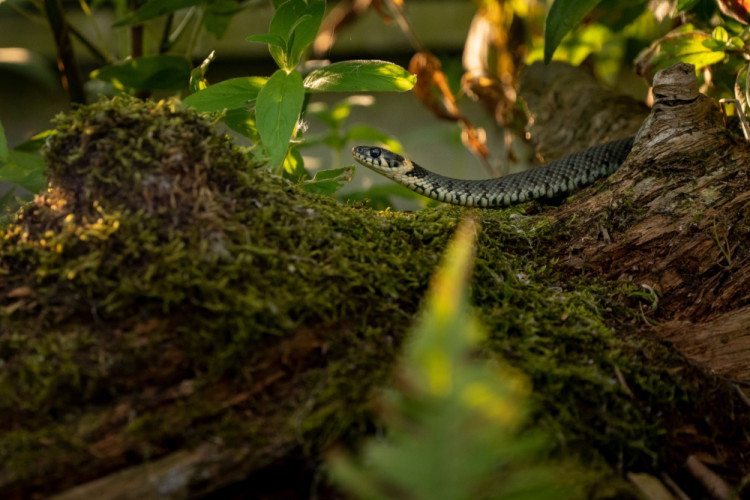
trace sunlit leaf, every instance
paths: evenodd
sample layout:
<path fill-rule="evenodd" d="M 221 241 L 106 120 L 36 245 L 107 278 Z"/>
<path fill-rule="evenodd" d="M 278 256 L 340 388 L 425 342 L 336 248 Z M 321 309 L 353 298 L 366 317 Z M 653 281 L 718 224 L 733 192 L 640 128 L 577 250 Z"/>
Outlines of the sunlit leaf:
<path fill-rule="evenodd" d="M 255 115 L 254 110 L 249 110 L 243 107 L 227 110 L 222 120 L 230 129 L 248 138 L 254 143 L 260 142 L 260 138 L 255 120 Z"/>
<path fill-rule="evenodd" d="M 280 66 L 287 69 L 292 69 L 299 63 L 302 54 L 307 47 L 314 39 L 320 27 L 325 11 L 325 0 L 290 0 L 278 7 L 270 24 L 269 32 L 280 37 L 286 41 L 287 49 L 285 51 L 276 46 L 269 46 L 271 54 Z"/>
<path fill-rule="evenodd" d="M 725 28 L 722 27 L 722 26 L 718 26 L 713 30 L 712 34 L 713 38 L 717 40 L 717 41 L 724 42 L 725 43 L 729 41 L 729 35 Z"/>
<path fill-rule="evenodd" d="M 305 79 L 304 83 L 306 90 L 313 92 L 334 91 L 348 92 L 371 91 L 403 91 L 410 90 L 416 82 L 416 77 L 410 74 L 406 70 L 395 64 L 383 61 L 365 60 L 337 62 L 311 72 Z"/>
<path fill-rule="evenodd" d="M 125 18 L 113 24 L 113 27 L 119 27 L 139 23 L 165 15 L 173 13 L 181 9 L 198 5 L 201 3 L 201 0 L 149 0 L 133 13 Z"/>
<path fill-rule="evenodd" d="M 238 77 L 214 84 L 196 93 L 189 96 L 182 101 L 185 105 L 194 107 L 198 112 L 210 112 L 221 111 L 225 109 L 232 109 L 247 106 L 256 99 L 260 90 L 266 83 L 269 79 L 262 77 Z"/>
<path fill-rule="evenodd" d="M 284 161 L 283 166 L 284 176 L 296 182 L 311 178 L 305 168 L 303 158 L 298 149 L 295 147 L 291 148 Z"/>
<path fill-rule="evenodd" d="M 119 64 L 101 67 L 91 73 L 91 78 L 97 79 L 107 82 L 120 89 L 128 88 L 154 90 L 181 90 L 189 85 L 191 73 L 191 66 L 186 58 L 174 55 L 164 54 L 153 56 L 148 56 L 127 60 Z"/>
<path fill-rule="evenodd" d="M 722 49 L 723 45 L 708 34 L 697 30 L 686 32 L 672 33 L 658 40 L 640 54 L 636 60 L 635 67 L 638 74 L 650 80 L 658 70 L 668 67 L 678 62 L 692 63 L 698 71 L 706 66 L 722 61 L 726 54 Z"/>
<path fill-rule="evenodd" d="M 613 34 L 607 27 L 601 24 L 595 23 L 568 34 L 558 46 L 553 56 L 553 60 L 557 60 L 564 61 L 572 65 L 579 65 L 590 55 L 595 54 L 597 63 L 607 55 L 602 53 L 602 51 L 607 42 L 612 40 Z M 541 46 L 536 50 L 530 51 L 528 61 L 534 61 L 542 59 L 543 55 Z"/>
<path fill-rule="evenodd" d="M 281 165 L 286 155 L 287 150 L 301 112 L 304 98 L 304 90 L 300 73 L 295 70 L 289 73 L 283 70 L 277 70 L 261 89 L 257 96 L 255 112 L 258 131 L 263 143 L 264 148 L 270 160 L 271 167 L 275 168 Z"/>
<path fill-rule="evenodd" d="M 350 166 L 341 168 L 319 171 L 312 180 L 306 181 L 303 185 L 306 190 L 318 194 L 327 195 L 331 195 L 351 181 L 355 172 L 355 166 Z"/>
<path fill-rule="evenodd" d="M 544 62 L 547 63 L 551 60 L 556 49 L 567 33 L 577 27 L 586 14 L 598 4 L 602 0 L 555 0 L 550 9 L 545 22 L 544 45 Z"/>
<path fill-rule="evenodd" d="M 36 153 L 45 145 L 47 138 L 55 134 L 57 130 L 53 129 L 48 130 L 44 131 L 37 134 L 30 139 L 16 146 L 14 150 L 19 152 Z"/>

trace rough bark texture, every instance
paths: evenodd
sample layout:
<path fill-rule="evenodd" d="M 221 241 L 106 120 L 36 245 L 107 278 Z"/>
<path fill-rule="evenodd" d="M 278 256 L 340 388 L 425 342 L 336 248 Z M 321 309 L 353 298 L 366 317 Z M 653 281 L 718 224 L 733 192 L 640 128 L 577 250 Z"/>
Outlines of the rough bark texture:
<path fill-rule="evenodd" d="M 653 326 L 647 326 L 644 333 L 668 340 L 687 356 L 718 374 L 739 382 L 750 382 L 750 295 L 750 181 L 747 170 L 750 163 L 750 150 L 746 142 L 731 134 L 724 125 L 715 101 L 698 93 L 692 66 L 680 65 L 661 75 L 662 80 L 654 83 L 655 106 L 640 130 L 634 149 L 625 164 L 597 192 L 590 190 L 558 210 L 554 216 L 572 237 L 558 249 L 561 260 L 574 271 L 587 270 L 611 280 L 626 279 L 654 290 L 659 296 Z M 623 112 L 616 106 L 615 113 Z"/>
<path fill-rule="evenodd" d="M 520 94 L 526 103 L 530 113 L 529 131 L 538 153 L 546 160 L 557 158 L 579 150 L 609 141 L 634 136 L 650 111 L 645 104 L 603 86 L 585 69 L 553 61 L 548 67 L 538 62 L 529 67 L 522 76 Z"/>

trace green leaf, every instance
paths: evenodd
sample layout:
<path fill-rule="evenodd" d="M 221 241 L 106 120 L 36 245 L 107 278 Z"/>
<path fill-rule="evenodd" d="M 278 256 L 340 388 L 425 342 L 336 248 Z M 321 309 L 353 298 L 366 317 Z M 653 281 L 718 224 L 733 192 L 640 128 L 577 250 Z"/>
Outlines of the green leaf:
<path fill-rule="evenodd" d="M 301 112 L 304 99 L 304 89 L 300 73 L 295 70 L 288 74 L 283 70 L 277 70 L 261 89 L 257 96 L 255 112 L 256 112 L 256 122 L 263 146 L 270 160 L 271 167 L 276 168 L 280 166 L 284 159 Z"/>
<path fill-rule="evenodd" d="M 608 41 L 610 48 L 617 45 L 611 43 L 613 39 L 613 33 L 604 25 L 598 23 L 594 23 L 567 35 L 557 47 L 553 59 L 564 61 L 572 65 L 579 65 L 588 57 L 593 54 L 595 55 L 595 69 L 599 75 L 600 64 L 615 55 L 607 52 Z M 541 47 L 540 50 L 532 55 L 541 57 Z M 616 62 L 615 64 L 618 69 L 620 65 Z"/>
<path fill-rule="evenodd" d="M 697 31 L 671 33 L 653 43 L 650 47 L 639 54 L 635 64 L 637 73 L 650 81 L 658 70 L 668 67 L 677 62 L 683 62 L 693 64 L 697 72 L 706 66 L 722 61 L 726 54 L 719 46 L 715 49 L 709 46 L 718 44 L 709 34 Z"/>
<path fill-rule="evenodd" d="M 213 0 L 206 5 L 202 23 L 206 30 L 214 35 L 218 39 L 223 38 L 232 20 L 236 14 L 242 11 L 244 7 L 238 5 L 237 0 Z"/>
<path fill-rule="evenodd" d="M 37 134 L 30 139 L 18 145 L 14 149 L 14 151 L 32 153 L 36 153 L 45 145 L 47 138 L 57 133 L 55 129 L 51 129 L 44 131 Z"/>
<path fill-rule="evenodd" d="M 269 30 L 270 34 L 278 35 L 286 41 L 287 50 L 283 50 L 276 46 L 269 46 L 269 50 L 279 66 L 286 69 L 291 69 L 297 66 L 305 49 L 314 39 L 317 34 L 325 12 L 325 0 L 290 0 L 278 7 L 271 22 Z"/>
<path fill-rule="evenodd" d="M 201 0 L 150 0 L 137 9 L 134 13 L 119 21 L 113 24 L 113 27 L 119 27 L 139 23 L 165 15 L 173 13 L 181 9 L 198 5 L 201 3 Z"/>
<path fill-rule="evenodd" d="M 36 155 L 28 153 L 15 151 L 8 151 L 7 160 L 0 168 L 0 180 L 17 184 L 33 193 L 37 193 L 43 189 L 47 181 L 44 173 L 46 168 L 44 160 L 40 157 Z"/>
<path fill-rule="evenodd" d="M 283 166 L 284 176 L 296 182 L 311 178 L 305 168 L 303 158 L 297 147 L 291 148 L 284 161 Z"/>
<path fill-rule="evenodd" d="M 91 78 L 98 79 L 112 84 L 115 88 L 122 89 L 128 88 L 142 90 L 180 90 L 188 86 L 191 74 L 191 67 L 189 62 L 185 57 L 163 54 L 164 55 L 148 56 L 127 60 L 119 64 L 101 67 L 90 74 Z"/>
<path fill-rule="evenodd" d="M 732 36 L 729 40 L 727 44 L 727 48 L 729 49 L 736 50 L 740 50 L 745 47 L 745 43 L 743 39 L 737 36 Z"/>
<path fill-rule="evenodd" d="M 230 129 L 248 138 L 254 143 L 260 142 L 260 138 L 256 124 L 254 111 L 242 108 L 233 109 L 227 110 L 222 120 Z"/>
<path fill-rule="evenodd" d="M 324 195 L 331 195 L 337 191 L 352 180 L 355 170 L 355 166 L 350 166 L 341 168 L 319 171 L 312 180 L 306 181 L 303 185 L 308 192 Z"/>
<path fill-rule="evenodd" d="M 0 162 L 4 162 L 8 161 L 8 157 L 9 149 L 8 151 L 7 141 L 2 123 L 0 121 Z"/>
<path fill-rule="evenodd" d="M 602 0 L 597 7 L 595 13 L 591 16 L 597 23 L 602 24 L 614 32 L 621 32 L 642 17 L 648 18 L 649 22 L 657 22 L 653 11 L 649 9 L 649 0 Z M 634 29 L 638 32 L 637 27 L 633 26 L 628 29 Z M 660 15 L 666 15 L 666 12 L 660 12 Z M 639 35 L 644 35 L 640 31 Z"/>
<path fill-rule="evenodd" d="M 545 22 L 544 43 L 544 60 L 545 64 L 549 63 L 557 47 L 568 32 L 575 28 L 589 11 L 595 7 L 601 0 L 555 0 L 550 9 Z"/>
<path fill-rule="evenodd" d="M 715 40 L 722 42 L 726 44 L 729 40 L 729 35 L 725 28 L 718 26 L 713 30 L 712 35 Z"/>
<path fill-rule="evenodd" d="M 335 63 L 313 71 L 304 79 L 305 89 L 311 92 L 336 91 L 346 92 L 375 91 L 404 91 L 409 90 L 416 84 L 416 76 L 412 75 L 407 71 L 399 66 L 385 61 L 365 60 L 354 60 Z"/>
<path fill-rule="evenodd" d="M 287 47 L 285 39 L 278 35 L 270 33 L 265 34 L 252 35 L 245 40 L 252 42 L 264 43 L 278 48 L 285 52 Z"/>
<path fill-rule="evenodd" d="M 239 77 L 220 82 L 189 96 L 182 101 L 184 105 L 191 106 L 195 108 L 198 112 L 213 112 L 244 107 L 248 106 L 252 101 L 256 99 L 261 88 L 267 83 L 268 79 L 263 77 Z"/>
<path fill-rule="evenodd" d="M 693 6 L 699 2 L 699 0 L 678 0 L 677 7 L 676 5 L 676 10 L 677 12 L 681 12 L 692 9 Z"/>

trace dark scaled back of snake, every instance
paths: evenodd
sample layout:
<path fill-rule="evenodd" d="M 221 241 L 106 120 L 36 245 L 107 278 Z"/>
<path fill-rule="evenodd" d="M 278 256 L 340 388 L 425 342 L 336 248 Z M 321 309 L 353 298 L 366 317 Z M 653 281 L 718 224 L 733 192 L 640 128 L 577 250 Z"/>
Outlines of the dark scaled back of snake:
<path fill-rule="evenodd" d="M 634 137 L 598 145 L 575 153 L 530 170 L 497 178 L 481 180 L 464 180 L 443 176 L 430 171 L 399 155 L 383 148 L 363 146 L 355 147 L 352 152 L 356 161 L 373 170 L 418 193 L 443 202 L 466 206 L 497 207 L 543 198 L 551 199 L 564 197 L 601 178 L 611 175 L 623 163 L 633 147 Z"/>

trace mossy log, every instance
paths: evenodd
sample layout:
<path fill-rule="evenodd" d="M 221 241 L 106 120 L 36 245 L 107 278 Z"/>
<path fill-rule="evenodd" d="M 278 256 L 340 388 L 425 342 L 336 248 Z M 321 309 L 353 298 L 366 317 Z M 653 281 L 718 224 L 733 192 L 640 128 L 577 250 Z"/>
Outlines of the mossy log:
<path fill-rule="evenodd" d="M 204 119 L 176 104 L 114 99 L 58 118 L 58 131 L 46 150 L 52 188 L 27 205 L 5 230 L 0 254 L 0 360 L 0 497 L 25 498 L 59 493 L 61 498 L 197 498 L 212 494 L 308 497 L 311 490 L 336 495 L 322 476 L 324 452 L 333 445 L 355 445 L 377 420 L 372 396 L 386 381 L 400 345 L 414 319 L 432 271 L 464 209 L 441 207 L 412 214 L 374 211 L 312 195 L 252 164 Z M 747 303 L 747 287 L 742 287 L 747 251 L 745 145 L 719 127 L 714 106 L 701 96 L 693 103 L 707 108 L 707 118 L 663 126 L 662 117 L 692 106 L 687 102 L 654 111 L 626 165 L 614 176 L 586 190 L 556 208 L 533 204 L 496 211 L 468 209 L 481 220 L 471 298 L 488 333 L 483 355 L 501 357 L 528 375 L 534 384 L 534 423 L 547 430 L 558 454 L 571 455 L 601 471 L 594 495 L 633 498 L 628 485 L 616 479 L 637 471 L 665 478 L 700 497 L 708 463 L 732 489 L 747 475 L 749 409 L 736 387 L 748 379 L 737 367 L 716 375 L 689 361 L 657 335 L 683 334 L 727 314 L 738 322 L 713 324 L 735 343 Z M 607 121 L 607 98 L 586 80 L 595 111 L 585 112 L 585 101 L 576 106 L 576 116 L 616 124 L 593 139 L 585 131 L 546 150 L 547 157 L 584 142 L 632 134 L 641 106 L 619 106 L 619 120 Z M 711 290 L 733 290 L 713 312 L 693 304 Z M 674 129 L 690 131 L 690 144 L 650 140 Z M 537 112 L 533 132 L 557 117 L 546 104 Z M 572 84 L 547 94 L 558 97 L 582 93 Z M 568 70 L 555 65 L 558 82 Z M 645 295 L 642 283 L 657 291 Z"/>

